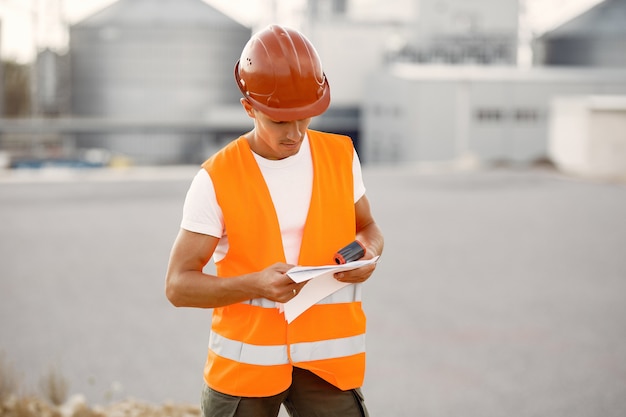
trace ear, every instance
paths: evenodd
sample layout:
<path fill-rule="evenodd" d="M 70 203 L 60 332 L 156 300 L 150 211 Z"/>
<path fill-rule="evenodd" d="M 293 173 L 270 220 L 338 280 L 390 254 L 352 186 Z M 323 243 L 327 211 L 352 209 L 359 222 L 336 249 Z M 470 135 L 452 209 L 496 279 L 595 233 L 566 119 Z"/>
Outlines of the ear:
<path fill-rule="evenodd" d="M 255 118 L 255 114 L 254 109 L 251 104 L 249 100 L 245 98 L 241 98 L 240 101 L 244 109 L 250 118 Z"/>

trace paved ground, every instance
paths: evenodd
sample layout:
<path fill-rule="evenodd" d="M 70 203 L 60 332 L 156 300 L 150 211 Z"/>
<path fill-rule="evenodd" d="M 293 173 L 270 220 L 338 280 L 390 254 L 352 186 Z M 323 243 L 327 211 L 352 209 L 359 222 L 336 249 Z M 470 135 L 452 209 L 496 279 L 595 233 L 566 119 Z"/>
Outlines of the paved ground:
<path fill-rule="evenodd" d="M 367 382 L 364 389 L 372 416 L 424 416 L 435 417 L 626 416 L 626 185 L 575 180 L 542 170 L 498 170 L 428 173 L 409 170 L 364 169 L 373 210 L 386 235 L 386 250 L 375 277 L 368 282 L 364 293 L 369 322 Z M 24 386 L 36 389 L 39 377 L 55 366 L 71 383 L 71 392 L 84 392 L 91 403 L 104 403 L 129 396 L 153 402 L 197 402 L 210 322 L 209 312 L 170 307 L 163 294 L 163 279 L 170 247 L 177 231 L 183 197 L 196 168 L 103 175 L 89 172 L 78 176 L 60 173 L 33 181 L 31 176 L 12 178 L 0 175 L 0 350 L 21 376 Z"/>

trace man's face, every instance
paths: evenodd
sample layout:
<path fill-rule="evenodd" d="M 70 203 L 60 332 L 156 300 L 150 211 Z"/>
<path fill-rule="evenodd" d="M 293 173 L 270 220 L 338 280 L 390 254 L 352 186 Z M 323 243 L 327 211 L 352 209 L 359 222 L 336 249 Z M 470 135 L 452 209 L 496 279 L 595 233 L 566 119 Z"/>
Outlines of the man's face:
<path fill-rule="evenodd" d="M 255 120 L 255 128 L 248 137 L 252 150 L 259 155 L 267 159 L 277 160 L 286 158 L 297 154 L 304 139 L 305 133 L 312 120 L 311 118 L 289 121 L 279 121 L 273 120 L 263 113 L 257 110 L 253 109 L 247 101 L 242 100 L 242 103 L 249 116 Z"/>

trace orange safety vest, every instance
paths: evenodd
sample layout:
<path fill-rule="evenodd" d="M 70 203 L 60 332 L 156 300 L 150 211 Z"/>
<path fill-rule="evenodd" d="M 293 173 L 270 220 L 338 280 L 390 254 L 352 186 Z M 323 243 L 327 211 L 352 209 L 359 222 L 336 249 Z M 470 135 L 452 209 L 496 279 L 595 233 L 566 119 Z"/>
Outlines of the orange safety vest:
<path fill-rule="evenodd" d="M 276 395 L 290 387 L 293 366 L 307 369 L 343 390 L 360 387 L 363 383 L 365 368 L 365 316 L 361 306 L 361 289 L 359 284 L 345 287 L 317 303 L 289 324 L 272 301 L 261 298 L 214 309 L 208 355 L 204 372 L 205 381 L 214 390 L 234 396 L 257 397 Z M 278 221 L 268 189 L 246 139 L 241 136 L 203 163 L 214 184 L 217 200 L 222 210 L 229 241 L 229 251 L 216 265 L 217 275 L 223 278 L 259 271 L 277 262 L 286 262 Z M 308 130 L 313 164 L 313 190 L 299 256 L 299 265 L 317 266 L 331 264 L 336 250 L 353 241 L 356 233 L 352 167 L 353 145 L 349 137 Z"/>

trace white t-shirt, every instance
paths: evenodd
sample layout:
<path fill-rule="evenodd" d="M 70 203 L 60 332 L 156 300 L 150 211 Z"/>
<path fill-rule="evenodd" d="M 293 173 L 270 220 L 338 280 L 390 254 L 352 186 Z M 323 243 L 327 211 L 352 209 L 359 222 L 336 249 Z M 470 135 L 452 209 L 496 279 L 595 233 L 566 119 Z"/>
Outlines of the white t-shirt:
<path fill-rule="evenodd" d="M 253 153 L 270 192 L 278 218 L 287 263 L 297 264 L 305 224 L 312 193 L 313 167 L 308 137 L 305 138 L 297 155 L 279 160 L 269 160 Z M 186 230 L 220 238 L 214 254 L 214 262 L 222 260 L 228 250 L 228 235 L 225 229 L 222 211 L 217 201 L 212 181 L 206 170 L 200 169 L 194 178 L 187 193 L 184 205 L 181 227 Z M 354 195 L 355 203 L 366 193 L 362 177 L 360 162 L 355 150 L 353 161 Z"/>

